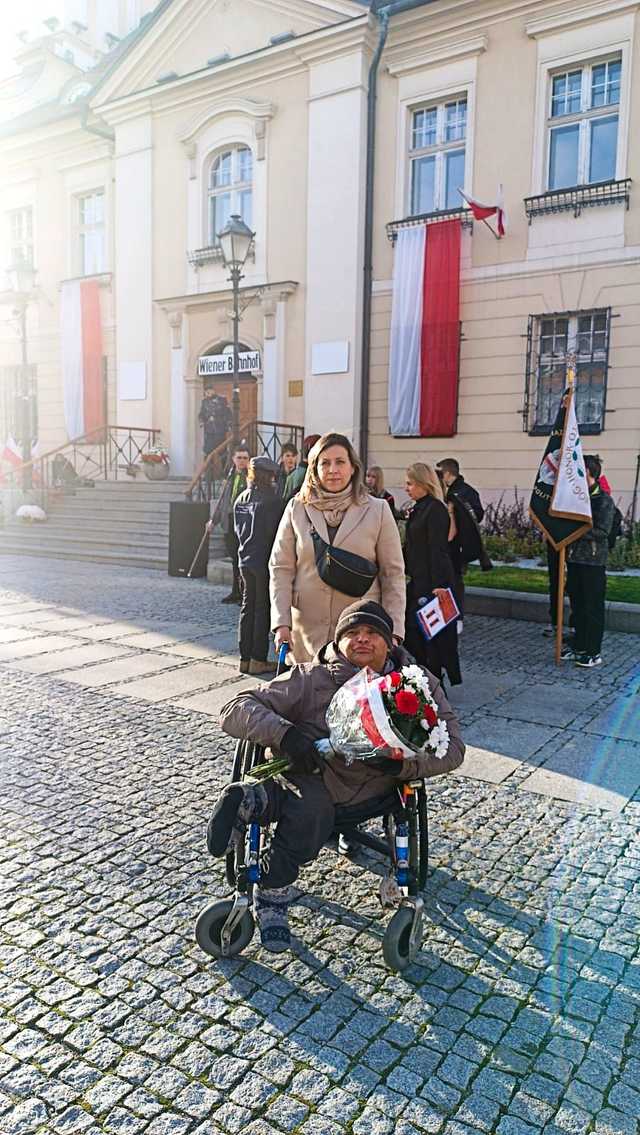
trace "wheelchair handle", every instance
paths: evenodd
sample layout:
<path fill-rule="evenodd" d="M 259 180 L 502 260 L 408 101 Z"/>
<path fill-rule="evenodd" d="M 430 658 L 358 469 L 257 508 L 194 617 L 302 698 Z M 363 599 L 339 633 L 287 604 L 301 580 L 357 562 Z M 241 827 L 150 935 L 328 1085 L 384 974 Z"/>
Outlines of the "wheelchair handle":
<path fill-rule="evenodd" d="M 277 674 L 279 674 L 281 668 L 286 661 L 286 657 L 289 649 L 289 645 L 287 642 L 283 642 L 278 651 L 277 660 Z"/>

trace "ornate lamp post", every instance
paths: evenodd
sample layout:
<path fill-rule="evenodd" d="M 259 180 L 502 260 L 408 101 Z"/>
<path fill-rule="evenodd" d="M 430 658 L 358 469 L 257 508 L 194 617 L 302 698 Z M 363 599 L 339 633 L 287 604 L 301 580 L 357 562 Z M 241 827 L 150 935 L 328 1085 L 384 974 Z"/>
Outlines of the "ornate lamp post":
<path fill-rule="evenodd" d="M 23 464 L 22 487 L 25 492 L 32 488 L 32 469 L 29 463 L 31 459 L 31 421 L 26 319 L 27 308 L 33 294 L 35 282 L 35 269 L 27 262 L 18 262 L 10 266 L 7 270 L 9 289 L 7 296 L 13 304 L 19 322 L 21 345 L 21 357 L 19 391 L 16 397 L 20 410 L 17 418 L 20 426 L 19 430 Z"/>
<path fill-rule="evenodd" d="M 233 295 L 233 378 L 232 411 L 232 433 L 234 446 L 239 443 L 240 419 L 239 358 L 239 324 L 241 316 L 239 306 L 239 287 L 243 274 L 243 269 L 253 243 L 255 235 L 238 214 L 233 214 L 218 235 L 224 263 L 229 272 L 229 279 L 232 283 Z"/>

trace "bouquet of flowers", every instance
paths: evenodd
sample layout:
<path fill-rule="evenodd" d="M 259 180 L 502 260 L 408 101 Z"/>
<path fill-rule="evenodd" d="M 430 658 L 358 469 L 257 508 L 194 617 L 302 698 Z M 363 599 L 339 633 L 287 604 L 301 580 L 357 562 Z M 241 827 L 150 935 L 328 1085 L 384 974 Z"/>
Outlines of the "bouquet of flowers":
<path fill-rule="evenodd" d="M 366 667 L 340 688 L 331 701 L 326 717 L 330 732 L 329 740 L 333 750 L 342 754 L 349 764 L 352 760 L 398 759 L 410 758 L 421 753 L 428 753 L 442 760 L 449 747 L 449 735 L 446 722 L 438 718 L 437 707 L 430 690 L 426 675 L 418 665 L 409 665 L 382 677 Z"/>
<path fill-rule="evenodd" d="M 142 463 L 155 464 L 164 464 L 169 465 L 170 461 L 168 453 L 164 450 L 162 446 L 152 446 L 140 455 L 140 459 Z"/>

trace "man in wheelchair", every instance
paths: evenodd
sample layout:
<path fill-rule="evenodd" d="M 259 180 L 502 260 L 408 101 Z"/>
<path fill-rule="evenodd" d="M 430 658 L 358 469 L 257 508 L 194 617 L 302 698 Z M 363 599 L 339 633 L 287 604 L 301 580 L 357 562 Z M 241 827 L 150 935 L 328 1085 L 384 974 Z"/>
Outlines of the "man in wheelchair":
<path fill-rule="evenodd" d="M 340 753 L 320 754 L 314 743 L 329 735 L 325 714 L 336 690 L 365 666 L 382 675 L 415 662 L 402 647 L 394 644 L 392 618 L 377 602 L 361 600 L 346 608 L 338 621 L 334 641 L 326 645 L 311 663 L 297 665 L 271 682 L 235 696 L 221 709 L 221 728 L 232 737 L 249 740 L 289 759 L 290 767 L 284 782 L 280 779 L 255 784 L 237 783 L 228 785 L 217 802 L 208 826 L 207 843 L 212 856 L 223 857 L 250 824 L 276 825 L 268 850 L 262 856 L 260 884 L 254 890 L 254 910 L 263 946 L 275 952 L 289 948 L 288 906 L 295 896 L 294 884 L 301 866 L 314 860 L 337 826 L 352 826 L 393 811 L 398 802 L 397 785 L 449 772 L 462 764 L 465 749 L 455 715 L 435 677 L 425 670 L 439 717 L 447 722 L 450 741 L 444 758 L 421 754 L 412 759 L 346 762 Z"/>

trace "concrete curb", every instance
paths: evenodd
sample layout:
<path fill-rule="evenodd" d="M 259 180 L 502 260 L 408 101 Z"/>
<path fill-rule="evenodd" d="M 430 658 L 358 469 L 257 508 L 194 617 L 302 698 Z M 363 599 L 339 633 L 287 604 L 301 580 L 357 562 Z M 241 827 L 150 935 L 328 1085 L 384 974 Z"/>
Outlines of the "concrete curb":
<path fill-rule="evenodd" d="M 465 590 L 465 610 L 470 614 L 475 614 L 535 622 L 543 624 L 549 623 L 549 598 L 545 595 L 468 586 Z M 607 630 L 629 633 L 640 634 L 640 605 L 615 602 L 608 602 L 605 608 L 605 626 Z M 569 608 L 566 602 L 565 615 L 568 620 Z"/>
<path fill-rule="evenodd" d="M 549 604 L 548 596 L 503 590 L 473 587 L 466 587 L 465 592 L 465 608 L 468 613 L 503 618 L 528 621 L 544 624 L 549 622 L 548 608 Z M 640 605 L 611 602 L 606 604 L 605 625 L 607 630 L 629 633 L 640 634 Z M 231 586 L 233 581 L 230 561 L 211 560 L 208 565 L 207 579 L 214 584 Z M 568 602 L 565 606 L 565 613 L 568 621 Z"/>

